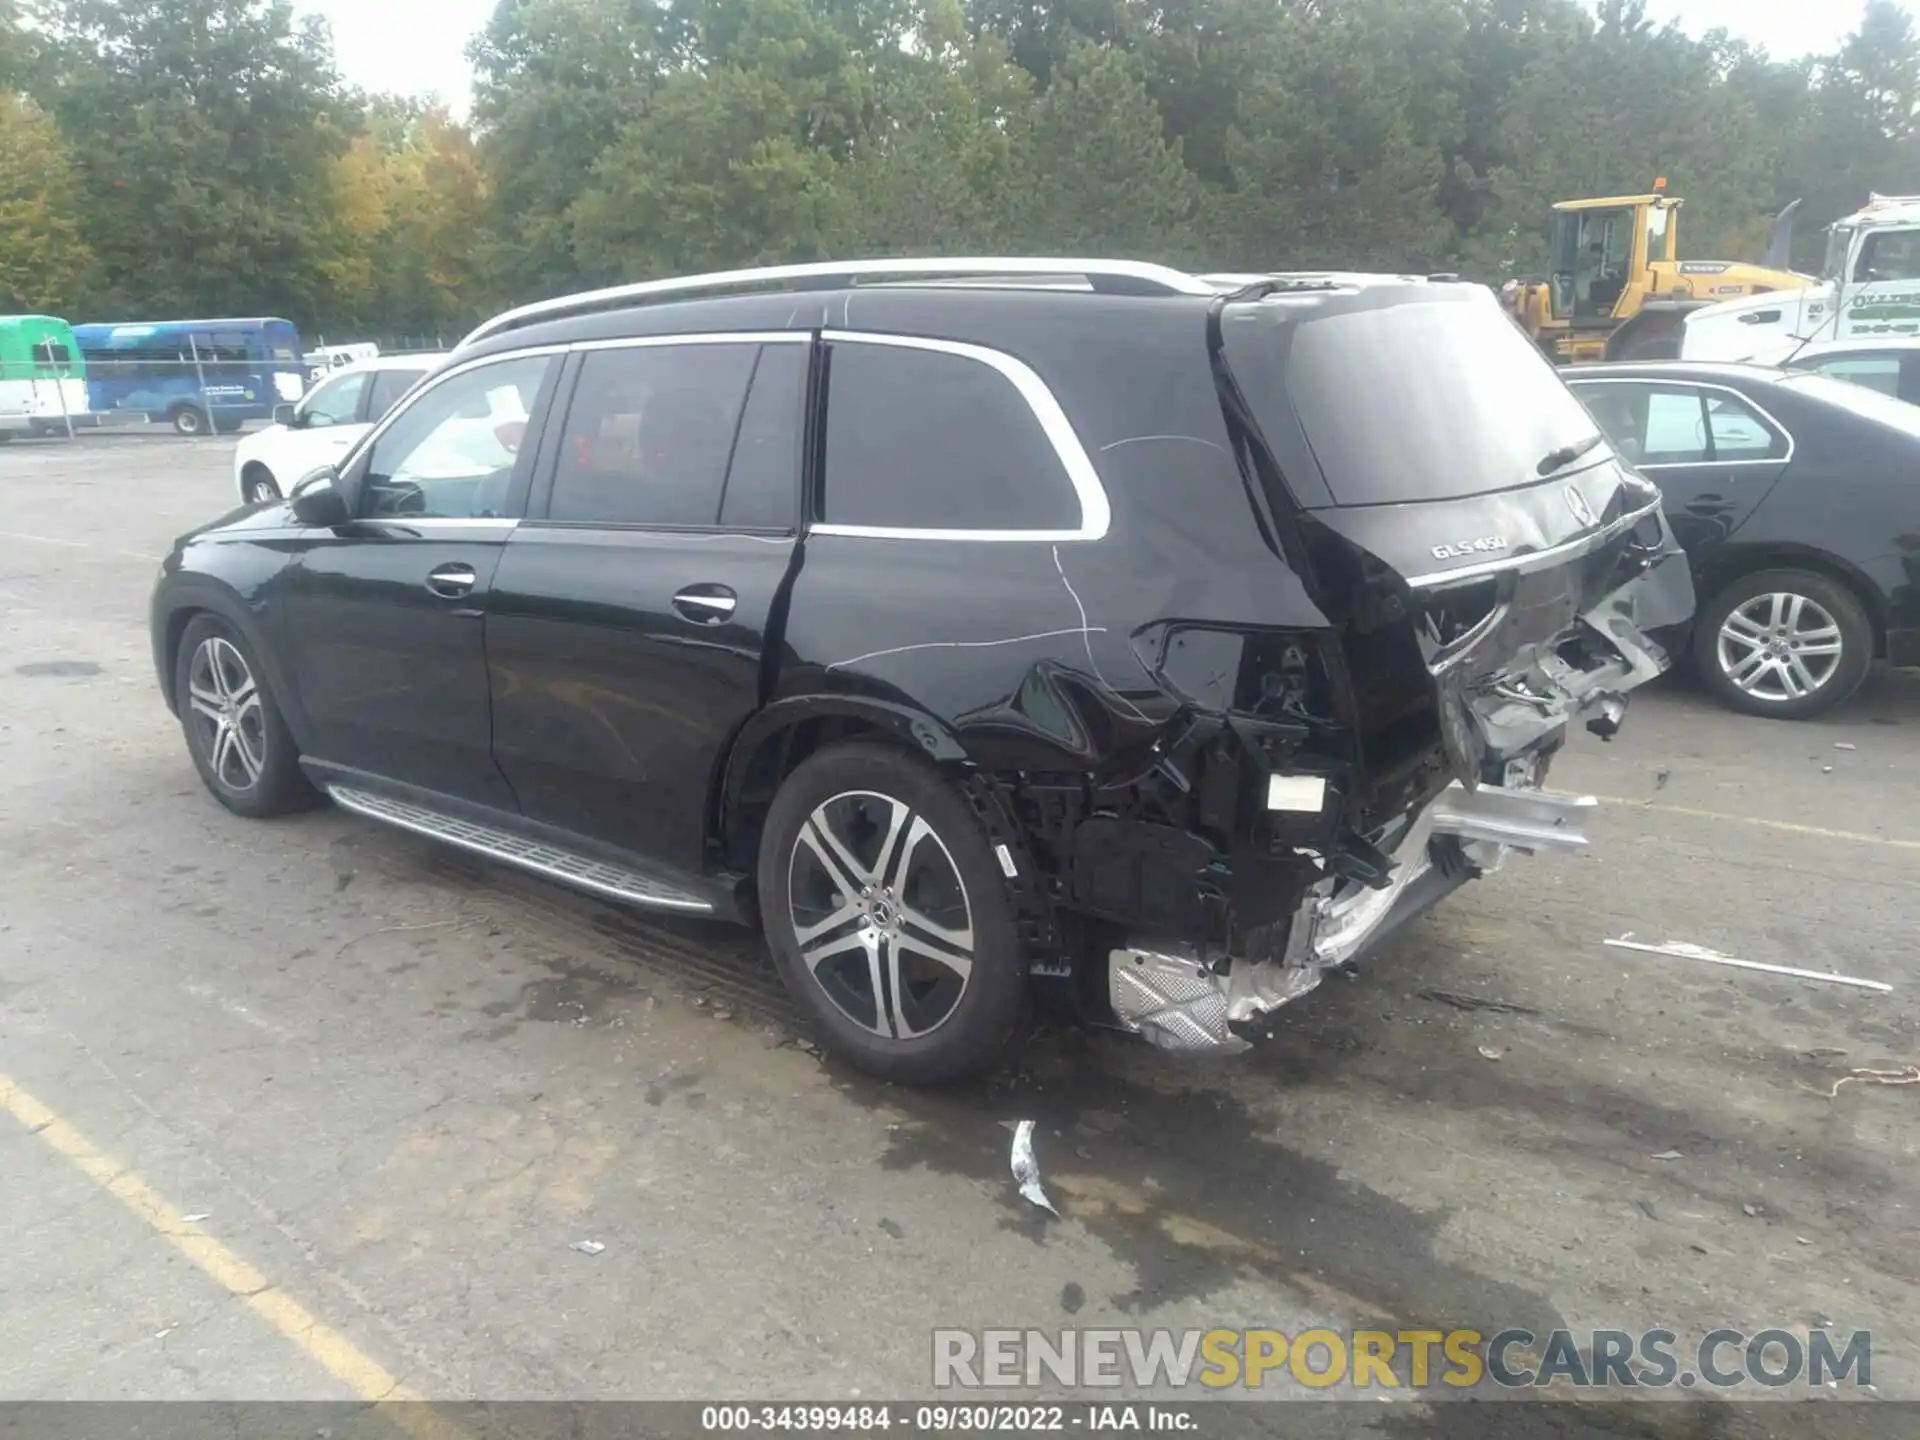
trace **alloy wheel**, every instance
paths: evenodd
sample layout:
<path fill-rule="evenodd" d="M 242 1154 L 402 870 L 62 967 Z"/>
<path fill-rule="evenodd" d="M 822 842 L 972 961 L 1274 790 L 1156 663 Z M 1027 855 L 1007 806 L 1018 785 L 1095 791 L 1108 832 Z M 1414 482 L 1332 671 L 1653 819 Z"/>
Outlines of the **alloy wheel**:
<path fill-rule="evenodd" d="M 1809 596 L 1788 592 L 1768 592 L 1743 601 L 1726 616 L 1718 631 L 1716 653 L 1722 672 L 1735 687 L 1758 700 L 1779 703 L 1803 699 L 1827 685 L 1842 661 L 1843 641 L 1839 623 L 1827 609 Z"/>
<path fill-rule="evenodd" d="M 836 795 L 815 808 L 799 832 L 789 862 L 789 916 L 799 954 L 813 980 L 847 1019 L 882 1038 L 906 1040 L 930 1033 L 952 1016 L 970 982 L 975 946 L 972 914 L 964 882 L 946 845 L 924 817 L 899 800 L 875 792 L 853 791 Z"/>
<path fill-rule="evenodd" d="M 265 717 L 259 688 L 238 648 L 220 636 L 209 636 L 196 649 L 189 670 L 189 704 L 198 742 L 217 781 L 233 791 L 246 791 L 258 782 L 266 761 Z"/>
<path fill-rule="evenodd" d="M 271 480 L 257 479 L 250 484 L 250 499 L 257 503 L 272 501 L 279 498 L 279 491 Z"/>

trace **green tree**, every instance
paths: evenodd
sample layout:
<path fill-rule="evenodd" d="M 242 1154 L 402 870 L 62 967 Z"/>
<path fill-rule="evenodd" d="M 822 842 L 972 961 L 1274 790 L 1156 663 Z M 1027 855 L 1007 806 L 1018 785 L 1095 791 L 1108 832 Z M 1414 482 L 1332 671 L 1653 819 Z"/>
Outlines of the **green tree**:
<path fill-rule="evenodd" d="M 0 312 L 49 312 L 63 315 L 73 307 L 92 268 L 93 256 L 81 235 L 79 179 L 69 149 L 51 119 L 24 96 L 0 92 Z"/>
<path fill-rule="evenodd" d="M 896 68 L 877 94 L 874 116 L 838 176 L 837 216 L 829 247 L 836 254 L 964 254 L 997 251 L 1009 245 L 1008 202 L 1013 186 L 1011 132 L 1027 122 L 1033 84 L 996 36 L 969 37 L 956 0 L 937 0 L 915 24 L 924 41 L 916 55 Z"/>
<path fill-rule="evenodd" d="M 1237 193 L 1221 206 L 1220 240 L 1233 264 L 1258 268 L 1435 269 L 1451 255 L 1457 239 L 1440 206 L 1447 154 L 1460 135 L 1458 52 L 1461 42 L 1458 7 L 1444 0 L 1357 0 L 1335 8 L 1282 12 L 1259 39 L 1226 149 Z"/>
<path fill-rule="evenodd" d="M 475 67 L 474 118 L 480 134 L 480 153 L 494 196 L 491 219 L 478 243 L 480 268 L 497 295 L 522 299 L 561 291 L 582 281 L 574 254 L 571 208 L 589 188 L 594 167 L 626 126 L 637 120 L 669 72 L 686 61 L 685 26 L 669 7 L 646 0 L 499 0 L 492 18 L 468 51 Z"/>
<path fill-rule="evenodd" d="M 269 311 L 307 320 L 323 309 L 328 162 L 344 143 L 326 30 L 316 19 L 295 24 L 289 0 L 64 0 L 44 11 L 55 81 L 46 97 L 73 149 L 83 183 L 85 230 L 101 264 L 100 308 L 128 317 Z"/>
<path fill-rule="evenodd" d="M 1003 230 L 1009 244 L 1025 251 L 1077 254 L 1117 253 L 1170 258 L 1194 258 L 1194 218 L 1200 187 L 1182 163 L 1179 144 L 1165 139 L 1163 117 L 1147 91 L 1138 60 L 1124 51 L 1083 42 L 1054 71 L 1051 83 L 1013 133 Z"/>

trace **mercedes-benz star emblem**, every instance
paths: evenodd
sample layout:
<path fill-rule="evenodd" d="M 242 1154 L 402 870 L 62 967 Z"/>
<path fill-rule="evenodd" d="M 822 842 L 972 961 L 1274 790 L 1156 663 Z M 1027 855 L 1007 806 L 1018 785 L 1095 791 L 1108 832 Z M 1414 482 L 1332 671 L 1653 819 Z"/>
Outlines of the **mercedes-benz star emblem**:
<path fill-rule="evenodd" d="M 1577 486 L 1569 485 L 1564 493 L 1568 507 L 1577 522 L 1584 527 L 1590 527 L 1596 523 L 1596 517 L 1589 503 Z"/>

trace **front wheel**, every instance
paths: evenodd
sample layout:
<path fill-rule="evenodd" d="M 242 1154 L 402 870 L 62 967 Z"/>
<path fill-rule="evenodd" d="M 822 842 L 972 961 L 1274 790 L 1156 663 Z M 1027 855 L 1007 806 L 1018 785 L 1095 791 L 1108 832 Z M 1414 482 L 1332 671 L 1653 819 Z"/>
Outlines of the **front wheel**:
<path fill-rule="evenodd" d="M 274 501 L 282 498 L 280 489 L 270 471 L 262 465 L 250 464 L 242 475 L 242 499 L 248 503 L 262 503 Z"/>
<path fill-rule="evenodd" d="M 879 744 L 853 743 L 820 751 L 803 762 L 783 784 L 766 819 L 758 865 L 758 888 L 768 944 L 784 983 L 830 1047 L 869 1073 L 908 1083 L 935 1084 L 963 1079 L 989 1066 L 1016 1035 L 1027 1014 L 1031 996 L 1012 903 L 985 832 L 964 801 L 936 770 L 903 751 Z"/>
<path fill-rule="evenodd" d="M 1842 584 L 1811 571 L 1775 570 L 1744 576 L 1724 588 L 1699 609 L 1694 630 L 1693 654 L 1705 684 L 1724 703 L 1745 714 L 1797 720 L 1823 712 L 1849 698 L 1866 678 L 1873 654 L 1873 628 L 1858 598 Z"/>
<path fill-rule="evenodd" d="M 295 742 L 245 640 L 224 621 L 205 613 L 191 621 L 184 632 L 176 658 L 175 699 L 190 754 L 207 788 L 231 811 L 252 818 L 265 818 L 307 808 L 318 798 L 300 770 Z"/>
<path fill-rule="evenodd" d="M 171 423 L 178 434 L 185 436 L 198 436 L 206 433 L 209 426 L 208 418 L 204 411 L 192 406 L 182 406 L 171 413 Z"/>

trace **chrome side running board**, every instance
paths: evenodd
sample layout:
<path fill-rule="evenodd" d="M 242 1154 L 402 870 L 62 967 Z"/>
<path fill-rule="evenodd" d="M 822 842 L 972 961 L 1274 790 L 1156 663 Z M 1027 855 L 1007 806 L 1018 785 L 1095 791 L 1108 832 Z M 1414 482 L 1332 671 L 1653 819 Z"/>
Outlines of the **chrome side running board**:
<path fill-rule="evenodd" d="M 1504 845 L 1531 855 L 1542 850 L 1577 850 L 1588 844 L 1582 825 L 1598 806 L 1595 797 L 1559 795 L 1531 789 L 1516 789 L 1484 784 L 1473 790 L 1453 785 L 1432 802 L 1427 813 L 1433 833 Z"/>
<path fill-rule="evenodd" d="M 596 894 L 645 907 L 701 914 L 713 914 L 714 906 L 708 901 L 635 869 L 610 863 L 487 825 L 351 786 L 332 785 L 328 794 L 342 808 Z"/>

